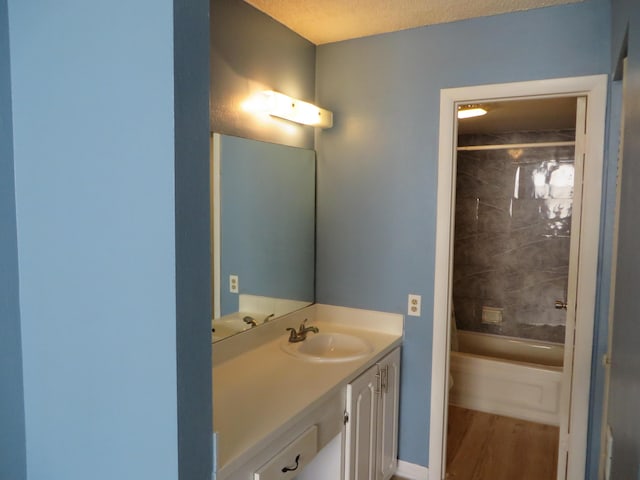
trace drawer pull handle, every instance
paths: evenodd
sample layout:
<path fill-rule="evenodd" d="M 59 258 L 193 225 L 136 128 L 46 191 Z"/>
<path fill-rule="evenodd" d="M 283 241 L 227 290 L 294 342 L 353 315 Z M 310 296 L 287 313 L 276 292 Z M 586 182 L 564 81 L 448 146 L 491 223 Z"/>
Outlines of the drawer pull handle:
<path fill-rule="evenodd" d="M 295 466 L 287 466 L 281 469 L 284 474 L 290 471 L 294 471 L 298 469 L 299 465 L 300 454 L 298 454 L 295 459 Z"/>

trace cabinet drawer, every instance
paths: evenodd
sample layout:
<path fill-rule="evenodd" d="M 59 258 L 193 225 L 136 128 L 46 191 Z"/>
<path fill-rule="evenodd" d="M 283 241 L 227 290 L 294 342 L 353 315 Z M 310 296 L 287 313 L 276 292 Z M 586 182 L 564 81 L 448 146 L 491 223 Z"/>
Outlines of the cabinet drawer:
<path fill-rule="evenodd" d="M 309 428 L 286 447 L 274 456 L 254 473 L 254 480 L 288 480 L 293 478 L 300 473 L 303 469 L 315 456 L 317 452 L 317 426 L 314 425 Z"/>

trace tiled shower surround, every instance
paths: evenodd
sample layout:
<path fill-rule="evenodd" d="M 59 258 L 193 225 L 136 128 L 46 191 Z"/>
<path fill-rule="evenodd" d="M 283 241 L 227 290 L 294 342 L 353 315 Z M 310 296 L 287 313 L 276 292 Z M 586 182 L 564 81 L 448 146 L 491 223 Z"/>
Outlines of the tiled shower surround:
<path fill-rule="evenodd" d="M 555 342 L 564 342 L 565 311 L 556 309 L 553 303 L 557 300 L 566 301 L 570 240 L 574 147 L 520 148 L 458 152 L 454 252 L 453 302 L 458 329 Z M 461 135 L 458 140 L 459 146 L 545 142 L 574 140 L 574 131 L 554 131 L 550 132 L 520 132 L 491 135 Z M 483 307 L 501 308 L 502 322 L 495 324 L 483 323 Z"/>

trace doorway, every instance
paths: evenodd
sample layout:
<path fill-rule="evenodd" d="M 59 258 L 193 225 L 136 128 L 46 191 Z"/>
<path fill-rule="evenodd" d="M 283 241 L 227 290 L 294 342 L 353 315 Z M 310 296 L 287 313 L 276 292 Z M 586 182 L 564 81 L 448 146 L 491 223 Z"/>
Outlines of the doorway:
<path fill-rule="evenodd" d="M 568 293 L 574 291 L 562 303 L 567 303 L 566 343 L 570 348 L 565 350 L 560 406 L 560 434 L 558 454 L 558 479 L 584 478 L 586 446 L 592 338 L 597 261 L 606 97 L 606 76 L 597 76 L 448 89 L 441 91 L 440 153 L 439 157 L 435 284 L 434 295 L 434 337 L 432 366 L 430 442 L 429 455 L 430 478 L 444 479 L 446 460 L 446 436 L 451 333 L 455 188 L 456 173 L 457 124 L 456 113 L 459 106 L 469 104 L 488 104 L 509 101 L 566 97 L 578 98 L 578 119 L 581 107 L 584 121 L 576 136 L 576 180 L 575 189 L 584 192 L 581 203 L 579 193 L 573 204 L 573 229 L 581 232 L 572 243 L 573 260 L 570 265 Z"/>

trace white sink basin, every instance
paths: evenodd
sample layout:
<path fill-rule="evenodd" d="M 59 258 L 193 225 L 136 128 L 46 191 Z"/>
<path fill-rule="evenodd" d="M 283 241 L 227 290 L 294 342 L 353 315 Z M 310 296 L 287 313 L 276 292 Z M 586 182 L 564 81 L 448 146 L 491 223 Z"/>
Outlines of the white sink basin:
<path fill-rule="evenodd" d="M 286 352 L 301 359 L 318 362 L 340 362 L 349 361 L 364 357 L 373 351 L 373 346 L 366 340 L 362 338 L 348 334 L 336 333 L 308 333 L 306 340 L 296 343 L 291 343 L 286 340 L 282 345 L 282 349 Z"/>

